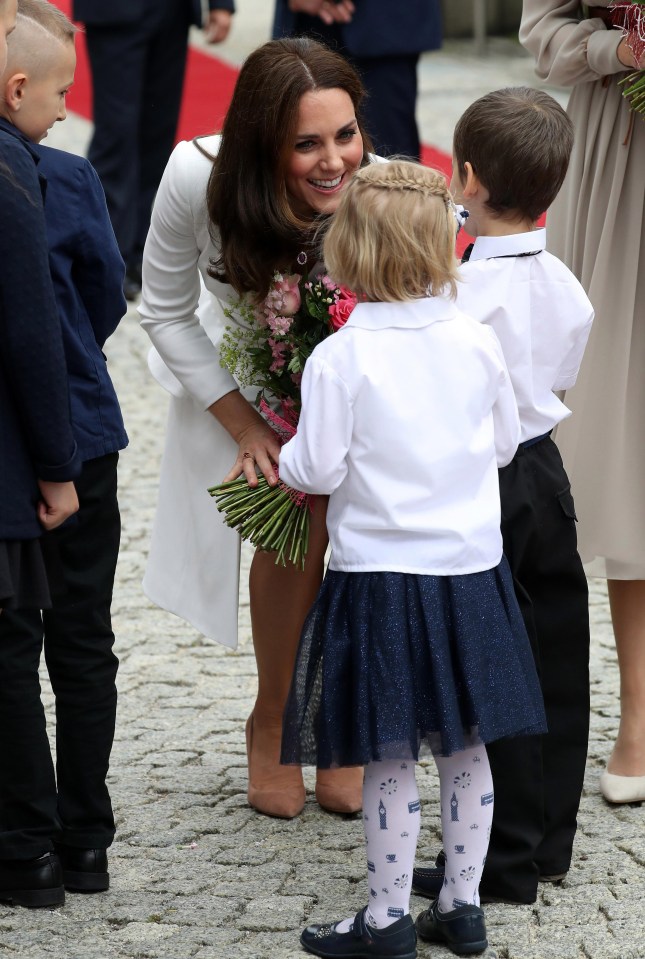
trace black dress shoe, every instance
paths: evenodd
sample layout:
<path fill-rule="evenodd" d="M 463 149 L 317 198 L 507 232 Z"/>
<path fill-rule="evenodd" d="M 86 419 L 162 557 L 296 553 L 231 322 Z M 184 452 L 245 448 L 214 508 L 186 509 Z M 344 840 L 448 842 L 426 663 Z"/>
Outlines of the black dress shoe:
<path fill-rule="evenodd" d="M 65 895 L 61 865 L 56 854 L 49 852 L 39 857 L 25 860 L 0 860 L 0 901 L 6 902 L 31 908 L 60 906 L 65 902 Z"/>
<path fill-rule="evenodd" d="M 413 921 L 409 914 L 404 916 L 386 928 L 380 930 L 368 926 L 365 920 L 365 908 L 356 915 L 351 931 L 344 933 L 336 932 L 336 924 L 318 924 L 309 926 L 301 933 L 300 942 L 309 952 L 324 959 L 334 959 L 334 957 L 346 957 L 346 959 L 416 959 L 417 954 L 416 945 L 417 938 Z"/>
<path fill-rule="evenodd" d="M 90 893 L 104 891 L 109 888 L 109 879 L 107 855 L 105 849 L 92 849 L 76 847 L 56 843 L 55 846 L 62 865 L 64 887 L 69 891 Z"/>
<path fill-rule="evenodd" d="M 413 869 L 412 891 L 419 895 L 431 899 L 436 899 L 439 895 L 443 885 L 445 872 L 445 864 L 446 860 L 444 851 L 442 849 L 437 856 L 434 867 L 421 867 Z"/>
<path fill-rule="evenodd" d="M 416 928 L 419 936 L 425 940 L 444 944 L 454 953 L 460 955 L 476 954 L 485 951 L 488 945 L 484 915 L 480 907 L 472 905 L 461 906 L 446 913 L 439 912 L 437 900 L 427 910 L 420 914 L 416 921 Z"/>
<path fill-rule="evenodd" d="M 490 877 L 482 880 L 479 890 L 480 901 L 484 903 L 531 904 L 536 901 L 537 893 L 530 890 L 528 882 L 507 881 L 498 886 L 492 885 Z M 413 873 L 412 889 L 414 893 L 429 899 L 437 899 L 443 886 L 445 869 L 445 854 L 442 849 L 438 854 L 434 867 L 422 867 L 414 868 Z M 557 882 L 563 879 L 565 874 L 552 877 L 540 876 L 540 881 Z"/>

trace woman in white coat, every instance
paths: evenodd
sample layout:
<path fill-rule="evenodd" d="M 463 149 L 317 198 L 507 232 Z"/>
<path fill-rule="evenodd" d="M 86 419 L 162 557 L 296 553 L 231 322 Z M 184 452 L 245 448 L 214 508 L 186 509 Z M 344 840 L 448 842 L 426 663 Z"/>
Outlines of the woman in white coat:
<path fill-rule="evenodd" d="M 153 601 L 188 620 L 207 635 L 233 648 L 236 644 L 239 561 L 238 536 L 223 525 L 206 487 L 244 473 L 252 486 L 258 470 L 275 483 L 273 464 L 278 462 L 279 442 L 252 402 L 257 390 L 240 391 L 234 379 L 220 366 L 219 343 L 228 320 L 223 310 L 242 294 L 263 300 L 275 270 L 295 272 L 315 263 L 314 233 L 321 216 L 333 214 L 353 172 L 368 161 L 368 145 L 358 114 L 363 91 L 356 73 L 341 57 L 313 41 L 301 38 L 268 42 L 253 53 L 242 67 L 221 135 L 176 146 L 157 195 L 144 256 L 141 317 L 157 351 L 151 362 L 152 371 L 172 395 L 158 506 L 144 588 Z M 249 769 L 249 803 L 261 812 L 290 819 L 301 811 L 306 797 L 300 768 L 279 766 L 282 717 L 302 624 L 321 582 L 327 538 L 325 523 L 326 501 L 316 501 L 305 570 L 275 565 L 275 554 L 256 551 L 250 575 L 251 620 L 258 673 L 258 696 L 246 728 Z M 331 811 L 352 812 L 361 808 L 361 769 L 318 770 L 315 793 L 320 804 Z"/>

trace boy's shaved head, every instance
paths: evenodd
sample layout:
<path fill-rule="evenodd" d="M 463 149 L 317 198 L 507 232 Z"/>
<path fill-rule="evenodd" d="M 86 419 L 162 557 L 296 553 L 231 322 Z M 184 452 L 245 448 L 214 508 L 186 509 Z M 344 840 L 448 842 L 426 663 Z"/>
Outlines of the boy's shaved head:
<path fill-rule="evenodd" d="M 73 43 L 77 28 L 57 7 L 45 0 L 18 0 L 16 26 L 8 45 L 8 61 L 4 76 L 7 77 L 18 72 L 23 72 L 32 77 L 38 76 L 49 70 L 59 55 L 61 45 Z"/>

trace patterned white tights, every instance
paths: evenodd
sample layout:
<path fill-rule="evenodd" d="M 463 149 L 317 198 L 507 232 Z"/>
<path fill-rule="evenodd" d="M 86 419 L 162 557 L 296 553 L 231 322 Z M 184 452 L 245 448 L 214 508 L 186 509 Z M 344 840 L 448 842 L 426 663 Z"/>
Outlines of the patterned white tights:
<path fill-rule="evenodd" d="M 420 805 L 413 761 L 392 760 L 371 763 L 365 767 L 363 791 L 363 817 L 367 848 L 369 896 L 367 921 L 378 928 L 385 928 L 409 912 L 412 873 L 420 824 Z M 483 745 L 446 757 L 435 756 L 440 779 L 443 843 L 447 861 L 444 885 L 439 898 L 440 911 L 445 912 L 467 903 L 479 904 L 478 889 L 487 850 L 493 811 L 493 784 L 485 748 Z M 337 928 L 339 932 L 348 932 L 354 917 L 341 921 Z"/>

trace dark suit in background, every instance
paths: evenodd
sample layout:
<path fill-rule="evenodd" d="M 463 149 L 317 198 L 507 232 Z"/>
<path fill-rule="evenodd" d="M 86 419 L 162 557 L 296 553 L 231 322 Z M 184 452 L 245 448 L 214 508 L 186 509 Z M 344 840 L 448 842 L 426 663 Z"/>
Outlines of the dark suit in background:
<path fill-rule="evenodd" d="M 98 173 L 105 192 L 113 227 L 130 283 L 140 282 L 140 265 L 154 196 L 174 144 L 183 88 L 189 25 L 202 25 L 202 8 L 200 0 L 73 0 L 73 17 L 85 25 L 94 92 L 93 116 L 95 127 L 88 157 Z M 208 0 L 210 9 L 234 10 L 233 0 Z"/>
<path fill-rule="evenodd" d="M 442 36 L 439 0 L 406 0 L 402 3 L 395 3 L 390 0 L 355 0 L 356 9 L 350 24 L 326 26 L 319 17 L 289 11 L 288 0 L 276 0 L 273 34 L 274 38 L 303 35 L 320 39 L 343 54 L 358 69 L 368 94 L 363 110 L 365 125 L 373 140 L 376 152 L 382 155 L 399 154 L 419 159 L 420 144 L 415 115 L 417 91 L 417 66 L 420 52 L 440 48 Z"/>

